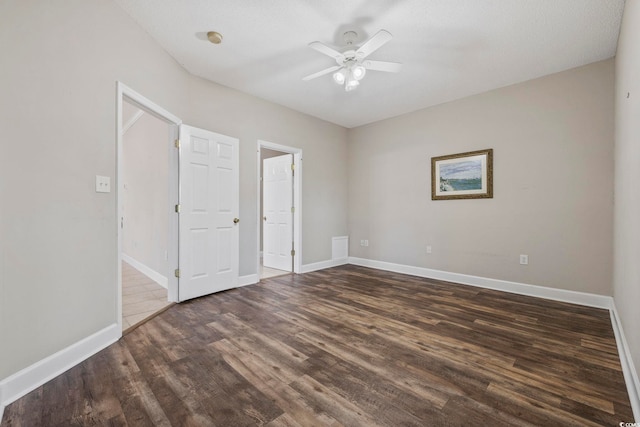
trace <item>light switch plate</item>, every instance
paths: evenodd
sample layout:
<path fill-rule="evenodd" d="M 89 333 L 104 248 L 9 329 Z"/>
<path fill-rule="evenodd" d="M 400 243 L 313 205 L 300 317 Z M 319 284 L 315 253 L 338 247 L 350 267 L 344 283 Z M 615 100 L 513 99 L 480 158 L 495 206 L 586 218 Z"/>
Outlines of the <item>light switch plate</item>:
<path fill-rule="evenodd" d="M 96 192 L 101 193 L 109 193 L 111 189 L 110 184 L 110 177 L 96 175 Z"/>

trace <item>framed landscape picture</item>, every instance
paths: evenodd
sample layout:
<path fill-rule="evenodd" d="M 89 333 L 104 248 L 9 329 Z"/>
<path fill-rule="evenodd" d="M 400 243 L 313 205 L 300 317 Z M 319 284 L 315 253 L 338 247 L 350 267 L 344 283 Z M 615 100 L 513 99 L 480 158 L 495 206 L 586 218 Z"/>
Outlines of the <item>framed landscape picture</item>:
<path fill-rule="evenodd" d="M 493 198 L 493 149 L 482 150 L 431 158 L 432 200 L 487 198 Z"/>

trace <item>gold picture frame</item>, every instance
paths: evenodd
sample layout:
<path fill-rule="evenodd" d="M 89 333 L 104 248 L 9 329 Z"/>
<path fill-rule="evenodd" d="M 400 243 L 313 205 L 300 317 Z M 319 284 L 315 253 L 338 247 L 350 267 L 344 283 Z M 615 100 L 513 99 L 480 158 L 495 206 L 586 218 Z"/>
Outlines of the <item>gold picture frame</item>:
<path fill-rule="evenodd" d="M 431 158 L 431 172 L 432 200 L 472 199 L 481 198 L 493 198 L 493 149 L 481 150 Z"/>

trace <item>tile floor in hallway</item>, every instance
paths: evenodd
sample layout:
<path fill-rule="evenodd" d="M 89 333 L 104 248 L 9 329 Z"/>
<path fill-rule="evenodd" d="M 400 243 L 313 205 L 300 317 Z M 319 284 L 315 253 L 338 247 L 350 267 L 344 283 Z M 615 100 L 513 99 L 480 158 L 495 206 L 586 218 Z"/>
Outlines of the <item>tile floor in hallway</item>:
<path fill-rule="evenodd" d="M 122 264 L 122 302 L 123 332 L 172 304 L 168 301 L 167 290 L 156 282 L 133 267 L 129 264 L 123 261 Z"/>
<path fill-rule="evenodd" d="M 153 315 L 172 304 L 167 299 L 167 290 L 156 282 L 129 264 L 123 261 L 122 265 L 123 307 L 123 332 Z M 261 265 L 261 278 L 270 278 L 292 273 L 286 271 L 265 267 Z"/>
<path fill-rule="evenodd" d="M 274 269 L 269 267 L 265 267 L 261 261 L 260 268 L 260 278 L 263 279 L 275 277 L 288 274 L 291 274 L 291 272 L 282 270 Z"/>

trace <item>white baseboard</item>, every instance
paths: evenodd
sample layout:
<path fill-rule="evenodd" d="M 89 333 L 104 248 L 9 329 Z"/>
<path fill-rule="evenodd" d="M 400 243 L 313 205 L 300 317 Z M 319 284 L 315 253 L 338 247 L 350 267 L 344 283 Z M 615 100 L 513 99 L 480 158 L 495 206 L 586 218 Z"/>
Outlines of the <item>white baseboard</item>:
<path fill-rule="evenodd" d="M 248 274 L 250 275 L 240 276 L 239 279 L 238 287 L 241 287 L 258 283 L 259 281 L 259 275 L 257 274 Z"/>
<path fill-rule="evenodd" d="M 168 289 L 168 278 L 164 276 L 160 273 L 131 257 L 123 253 L 122 256 L 122 260 L 126 262 L 139 271 L 160 285 L 167 289 Z"/>
<path fill-rule="evenodd" d="M 496 290 L 565 302 L 598 308 L 610 309 L 612 298 L 608 296 L 580 292 L 520 283 L 444 271 L 385 262 L 354 257 L 349 257 L 349 263 L 351 264 L 406 274 L 420 277 L 429 278 Z"/>
<path fill-rule="evenodd" d="M 67 347 L 0 381 L 0 421 L 5 406 L 13 402 L 98 352 L 118 340 L 121 336 L 121 329 L 117 324 L 113 324 Z"/>
<path fill-rule="evenodd" d="M 622 369 L 635 421 L 640 421 L 640 383 L 637 371 L 634 365 L 630 350 L 627 343 L 623 329 L 614 301 L 611 302 L 611 321 L 615 336 Z"/>
<path fill-rule="evenodd" d="M 324 269 L 338 266 L 348 264 L 349 262 L 349 258 L 343 258 L 341 259 L 337 259 L 324 261 L 308 264 L 304 264 L 301 269 L 301 273 L 306 273 Z"/>

